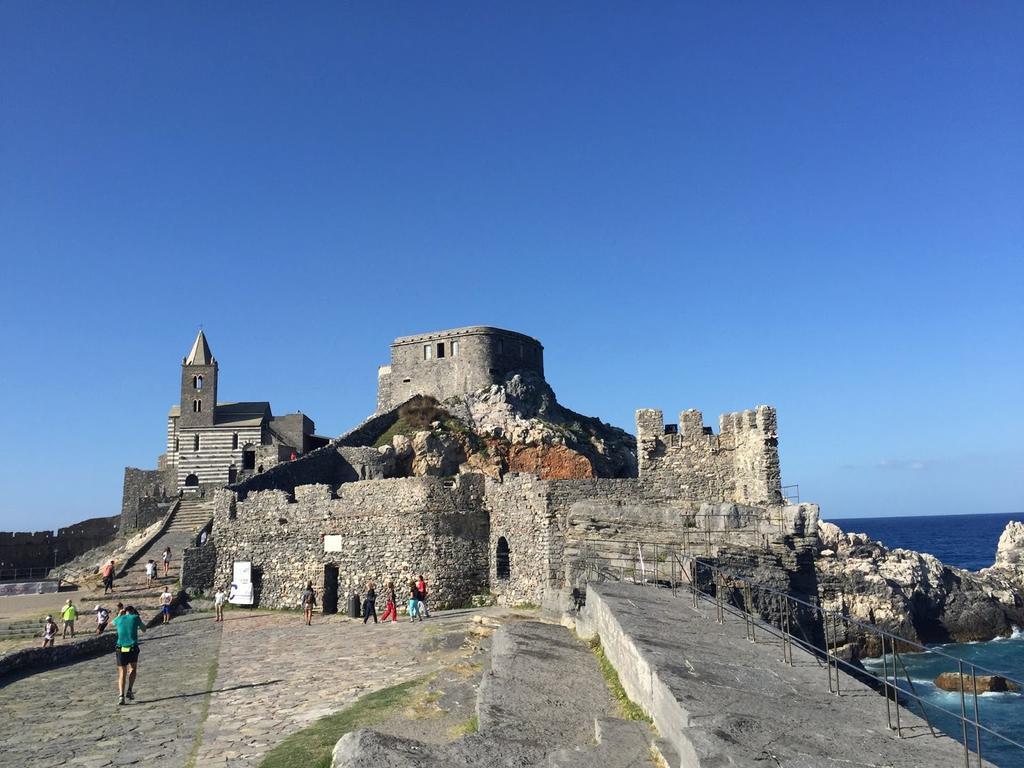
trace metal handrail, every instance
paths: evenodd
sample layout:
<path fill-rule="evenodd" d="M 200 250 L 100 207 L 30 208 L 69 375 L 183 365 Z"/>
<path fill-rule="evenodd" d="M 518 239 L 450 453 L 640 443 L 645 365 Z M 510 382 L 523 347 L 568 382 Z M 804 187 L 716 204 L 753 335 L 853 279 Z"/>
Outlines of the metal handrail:
<path fill-rule="evenodd" d="M 36 580 L 45 578 L 50 569 L 47 567 L 30 567 L 26 568 L 22 568 L 0 569 L 0 581 Z"/>
<path fill-rule="evenodd" d="M 904 727 L 900 718 L 900 695 L 916 704 L 933 736 L 939 736 L 928 714 L 929 706 L 960 722 L 965 768 L 971 768 L 969 726 L 974 732 L 973 745 L 978 767 L 983 765 L 981 736 L 984 732 L 1005 744 L 1024 750 L 1024 744 L 982 723 L 978 701 L 977 678 L 979 673 L 997 675 L 1024 688 L 1024 682 L 853 618 L 735 574 L 693 555 L 688 563 L 679 558 L 679 552 L 671 552 L 671 572 L 665 575 L 657 552 L 660 547 L 678 551 L 680 545 L 637 541 L 627 544 L 636 550 L 632 568 L 601 568 L 601 556 L 591 555 L 585 558 L 588 576 L 593 573 L 603 579 L 609 573 L 614 580 L 617 569 L 619 581 L 625 581 L 627 569 L 634 584 L 661 586 L 667 582 L 674 592 L 678 585 L 688 587 L 695 607 L 703 600 L 714 602 L 717 622 L 722 623 L 726 614 L 743 617 L 748 639 L 755 642 L 757 629 L 783 640 L 783 660 L 792 666 L 792 646 L 794 642 L 812 655 L 820 666 L 827 666 L 830 692 L 841 696 L 840 668 L 859 679 L 870 678 L 885 696 L 888 724 L 901 738 Z M 929 701 L 919 695 L 900 653 L 901 646 L 904 653 L 930 653 L 957 663 L 961 706 L 960 714 Z M 843 659 L 838 655 L 840 631 L 847 636 L 852 626 L 879 638 L 881 643 L 883 672 L 882 677 Z M 822 646 L 809 640 L 800 621 L 793 621 L 794 613 L 798 614 L 807 609 L 822 628 Z M 766 594 L 774 602 L 778 624 L 763 615 Z M 712 576 L 708 586 L 714 590 L 707 594 L 700 581 L 701 569 Z M 583 540 L 590 543 L 624 546 L 627 542 Z M 973 717 L 968 715 L 967 694 L 973 695 Z M 654 560 L 644 557 L 644 547 L 655 551 Z M 755 607 L 753 596 L 756 592 L 763 609 Z M 889 702 L 895 702 L 895 726 Z M 737 589 L 743 597 L 740 605 L 735 600 Z M 970 692 L 966 685 L 968 673 L 971 681 Z"/>

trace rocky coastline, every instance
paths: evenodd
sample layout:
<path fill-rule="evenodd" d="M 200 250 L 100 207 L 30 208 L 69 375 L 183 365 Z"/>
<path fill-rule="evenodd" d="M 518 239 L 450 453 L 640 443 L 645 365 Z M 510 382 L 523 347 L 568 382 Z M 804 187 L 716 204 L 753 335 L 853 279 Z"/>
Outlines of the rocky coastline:
<path fill-rule="evenodd" d="M 824 609 L 838 612 L 921 645 L 956 642 L 986 641 L 1011 635 L 1015 627 L 1024 627 L 1024 523 L 1010 522 L 1000 538 L 993 567 L 974 572 L 946 565 L 930 554 L 898 548 L 891 549 L 861 533 L 847 533 L 832 523 L 820 522 L 818 531 L 819 545 L 815 563 L 819 599 Z M 880 638 L 851 623 L 840 637 L 841 653 L 851 660 L 881 655 Z"/>

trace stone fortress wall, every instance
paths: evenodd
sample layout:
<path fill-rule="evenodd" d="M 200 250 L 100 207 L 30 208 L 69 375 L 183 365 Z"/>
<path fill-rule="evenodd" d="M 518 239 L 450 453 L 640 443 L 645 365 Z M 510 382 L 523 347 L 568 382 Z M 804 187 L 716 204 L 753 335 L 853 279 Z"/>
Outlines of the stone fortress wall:
<path fill-rule="evenodd" d="M 54 531 L 30 532 L 0 532 L 0 568 L 50 568 L 65 563 L 94 548 L 108 543 L 117 536 L 121 515 L 88 519 Z"/>
<path fill-rule="evenodd" d="M 391 364 L 378 370 L 378 413 L 399 405 L 417 394 L 432 396 L 440 401 L 457 394 L 468 393 L 501 382 L 511 371 L 535 371 L 543 377 L 543 347 L 537 339 L 516 332 L 485 326 L 474 326 L 432 333 L 397 338 L 391 345 Z"/>
<path fill-rule="evenodd" d="M 777 504 L 782 502 L 781 476 L 777 444 L 777 421 L 775 408 L 763 405 L 755 409 L 721 415 L 719 435 L 704 425 L 701 411 L 687 410 L 680 413 L 678 424 L 666 427 L 661 410 L 646 409 L 638 410 L 636 419 L 639 474 L 646 483 L 662 494 L 709 501 L 734 502 L 745 504 Z"/>
<path fill-rule="evenodd" d="M 431 604 L 443 606 L 462 605 L 487 588 L 488 518 L 483 508 L 483 478 L 474 474 L 447 479 L 425 477 L 347 482 L 335 488 L 325 484 L 298 486 L 293 495 L 279 489 L 251 492 L 241 501 L 233 490 L 219 490 L 215 497 L 214 532 L 217 556 L 215 584 L 230 584 L 234 561 L 251 561 L 256 602 L 263 607 L 296 608 L 307 580 L 323 595 L 326 565 L 337 568 L 339 604 L 342 610 L 348 594 L 364 592 L 369 581 L 375 582 L 383 610 L 383 585 L 394 580 L 400 600 L 407 598 L 409 580 L 422 573 L 430 586 Z"/>
<path fill-rule="evenodd" d="M 228 584 L 235 560 L 252 562 L 257 603 L 267 607 L 295 607 L 307 580 L 321 591 L 337 572 L 340 609 L 348 593 L 365 590 L 366 582 L 404 581 L 422 572 L 432 587 L 432 604 L 442 607 L 465 605 L 477 593 L 490 591 L 503 603 L 540 603 L 553 593 L 580 584 L 582 560 L 596 551 L 619 562 L 629 562 L 638 542 L 654 542 L 679 552 L 698 540 L 710 556 L 728 550 L 756 552 L 756 567 L 785 568 L 813 546 L 817 515 L 815 505 L 786 505 L 781 494 L 775 411 L 769 406 L 721 416 L 719 435 L 703 425 L 700 411 L 683 411 L 678 425 L 665 425 L 661 410 L 637 410 L 638 477 L 542 481 L 537 475 L 506 472 L 497 478 L 462 467 L 449 477 L 409 477 L 409 467 L 397 467 L 394 450 L 371 447 L 398 420 L 398 407 L 417 394 L 443 399 L 499 384 L 511 373 L 527 370 L 543 374 L 543 347 L 535 338 L 483 326 L 399 338 L 391 345 L 391 365 L 380 370 L 377 412 L 331 444 L 217 491 L 213 532 L 202 558 L 215 554 L 214 582 Z M 205 559 L 199 570 L 210 572 Z"/>

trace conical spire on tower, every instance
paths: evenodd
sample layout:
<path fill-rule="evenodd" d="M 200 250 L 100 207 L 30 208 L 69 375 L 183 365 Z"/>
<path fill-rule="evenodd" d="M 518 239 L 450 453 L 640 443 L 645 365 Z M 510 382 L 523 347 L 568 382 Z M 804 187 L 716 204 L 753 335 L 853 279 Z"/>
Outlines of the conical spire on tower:
<path fill-rule="evenodd" d="M 185 361 L 185 365 L 211 365 L 215 362 L 203 330 L 200 330 Z"/>

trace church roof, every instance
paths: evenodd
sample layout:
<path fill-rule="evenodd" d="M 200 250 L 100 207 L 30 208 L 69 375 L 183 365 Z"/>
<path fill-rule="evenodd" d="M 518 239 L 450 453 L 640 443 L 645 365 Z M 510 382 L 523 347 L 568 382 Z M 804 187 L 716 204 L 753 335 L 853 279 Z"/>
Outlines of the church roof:
<path fill-rule="evenodd" d="M 256 426 L 262 424 L 264 420 L 271 417 L 271 407 L 268 401 L 250 401 L 248 402 L 240 402 L 218 403 L 215 409 L 214 426 Z M 169 417 L 180 417 L 180 405 L 174 405 L 170 408 Z"/>
<path fill-rule="evenodd" d="M 214 363 L 214 359 L 204 333 L 201 329 L 197 336 L 189 354 L 185 361 L 185 365 L 210 365 Z"/>

